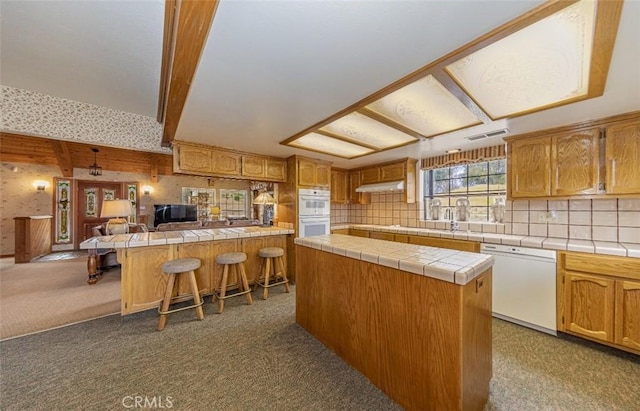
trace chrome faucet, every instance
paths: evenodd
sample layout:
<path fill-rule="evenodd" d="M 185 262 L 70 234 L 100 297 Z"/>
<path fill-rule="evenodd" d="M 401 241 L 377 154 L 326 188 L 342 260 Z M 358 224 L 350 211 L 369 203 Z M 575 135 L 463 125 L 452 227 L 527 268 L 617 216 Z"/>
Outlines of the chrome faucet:
<path fill-rule="evenodd" d="M 457 221 L 455 221 L 455 214 L 454 210 L 450 207 L 447 207 L 444 214 L 444 219 L 446 220 L 450 220 L 450 231 L 453 232 L 457 230 L 458 230 L 459 226 Z"/>

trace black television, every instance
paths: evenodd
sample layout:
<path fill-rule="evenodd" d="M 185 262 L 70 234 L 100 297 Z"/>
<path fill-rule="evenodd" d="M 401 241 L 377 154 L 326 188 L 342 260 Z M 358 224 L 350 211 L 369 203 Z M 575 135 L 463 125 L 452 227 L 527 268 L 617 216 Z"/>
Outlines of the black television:
<path fill-rule="evenodd" d="M 173 222 L 178 222 L 197 221 L 197 205 L 177 204 L 156 204 L 154 207 L 154 227 L 157 227 L 159 224 Z"/>

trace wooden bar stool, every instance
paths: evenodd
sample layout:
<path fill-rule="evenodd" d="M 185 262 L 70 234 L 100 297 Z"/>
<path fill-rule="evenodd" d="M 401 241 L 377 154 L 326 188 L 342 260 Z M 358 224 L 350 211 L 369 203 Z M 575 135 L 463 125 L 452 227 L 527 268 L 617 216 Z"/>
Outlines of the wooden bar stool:
<path fill-rule="evenodd" d="M 158 310 L 160 317 L 157 330 L 162 331 L 165 327 L 168 314 L 188 309 L 195 308 L 198 320 L 204 319 L 204 314 L 202 306 L 203 300 L 200 295 L 195 275 L 195 271 L 201 266 L 200 260 L 196 258 L 183 258 L 166 262 L 162 266 L 162 271 L 169 276 L 161 306 Z M 177 309 L 169 310 L 169 306 L 173 301 L 172 295 L 177 275 L 182 275 L 184 274 L 188 275 L 193 295 L 194 304 Z"/>
<path fill-rule="evenodd" d="M 223 274 L 217 291 L 214 288 L 214 295 L 212 299 L 213 304 L 217 298 L 219 307 L 218 313 L 222 313 L 224 309 L 224 300 L 235 296 L 246 295 L 247 304 L 252 304 L 251 290 L 249 287 L 243 262 L 247 260 L 247 255 L 242 252 L 231 252 L 218 255 L 216 258 L 216 263 L 223 265 Z M 227 286 L 230 267 L 235 268 L 236 278 L 237 278 L 239 291 L 235 293 L 227 295 Z"/>
<path fill-rule="evenodd" d="M 277 247 L 267 247 L 259 250 L 259 256 L 264 259 L 261 265 L 262 268 L 260 277 L 255 281 L 254 290 L 259 286 L 263 287 L 263 299 L 267 300 L 268 294 L 268 289 L 273 286 L 284 285 L 286 293 L 289 293 L 289 287 L 284 260 L 283 261 L 284 249 Z"/>

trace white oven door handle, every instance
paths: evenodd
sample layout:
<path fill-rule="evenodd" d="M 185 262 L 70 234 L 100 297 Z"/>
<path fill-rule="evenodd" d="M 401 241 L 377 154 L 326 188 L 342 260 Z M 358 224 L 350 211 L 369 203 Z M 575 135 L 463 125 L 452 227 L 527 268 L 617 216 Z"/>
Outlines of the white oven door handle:
<path fill-rule="evenodd" d="M 300 197 L 301 202 L 302 201 L 329 201 L 329 198 L 327 197 L 311 197 L 304 196 Z"/>
<path fill-rule="evenodd" d="M 317 219 L 313 218 L 315 219 L 301 219 L 300 222 L 303 223 L 326 223 L 330 221 L 330 219 Z"/>

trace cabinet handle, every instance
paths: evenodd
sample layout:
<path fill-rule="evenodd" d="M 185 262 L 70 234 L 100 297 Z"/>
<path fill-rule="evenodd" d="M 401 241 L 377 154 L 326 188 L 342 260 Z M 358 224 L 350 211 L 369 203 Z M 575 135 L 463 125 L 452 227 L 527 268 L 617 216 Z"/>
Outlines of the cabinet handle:
<path fill-rule="evenodd" d="M 615 159 L 611 159 L 611 174 L 612 176 L 611 181 L 613 187 L 615 185 L 616 177 L 616 164 Z"/>

